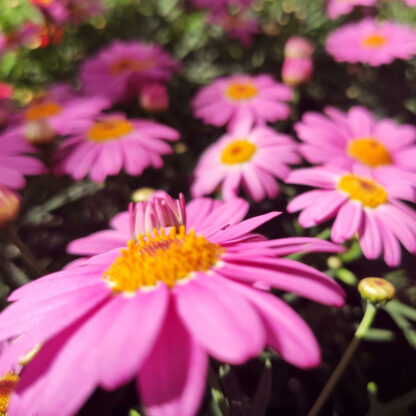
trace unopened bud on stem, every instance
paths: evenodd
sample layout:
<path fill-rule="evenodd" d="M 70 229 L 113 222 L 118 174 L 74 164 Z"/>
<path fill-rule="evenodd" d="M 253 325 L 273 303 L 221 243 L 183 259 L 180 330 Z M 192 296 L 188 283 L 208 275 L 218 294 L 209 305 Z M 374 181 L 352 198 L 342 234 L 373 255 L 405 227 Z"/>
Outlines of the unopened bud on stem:
<path fill-rule="evenodd" d="M 391 283 L 386 280 L 382 278 L 374 277 L 368 277 L 361 280 L 358 285 L 358 289 L 362 297 L 370 302 L 376 306 L 384 304 L 391 300 L 395 297 L 395 287 Z"/>

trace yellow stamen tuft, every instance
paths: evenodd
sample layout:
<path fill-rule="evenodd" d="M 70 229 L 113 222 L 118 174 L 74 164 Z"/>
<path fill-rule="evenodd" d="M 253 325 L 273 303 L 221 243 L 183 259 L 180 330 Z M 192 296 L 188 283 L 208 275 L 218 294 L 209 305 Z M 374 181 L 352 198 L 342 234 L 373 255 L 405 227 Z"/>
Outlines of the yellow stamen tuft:
<path fill-rule="evenodd" d="M 0 416 L 6 415 L 7 408 L 10 400 L 10 397 L 16 387 L 19 380 L 19 376 L 15 373 L 9 372 L 3 376 L 0 380 Z"/>
<path fill-rule="evenodd" d="M 52 116 L 61 113 L 61 107 L 57 102 L 50 101 L 42 103 L 36 104 L 31 105 L 27 110 L 25 116 L 26 121 L 33 121 Z"/>
<path fill-rule="evenodd" d="M 392 164 L 392 160 L 391 156 L 389 152 L 385 146 L 373 137 L 364 137 L 351 141 L 348 145 L 347 150 L 348 154 L 354 158 L 362 163 L 371 167 L 375 167 Z"/>
<path fill-rule="evenodd" d="M 234 82 L 229 85 L 226 91 L 226 96 L 230 99 L 234 101 L 242 101 L 249 100 L 258 94 L 258 90 L 256 86 L 251 82 Z"/>
<path fill-rule="evenodd" d="M 354 174 L 344 174 L 341 178 L 338 184 L 338 188 L 349 195 L 351 200 L 355 200 L 361 202 L 364 207 L 375 208 L 387 202 L 388 200 L 388 195 L 385 189 L 375 181 L 371 179 L 361 177 Z"/>
<path fill-rule="evenodd" d="M 179 232 L 173 227 L 166 236 L 163 228 L 159 230 L 154 229 L 152 236 L 149 232 L 146 236 L 138 235 L 138 242 L 129 241 L 127 248 L 122 250 L 120 255 L 113 263 L 103 276 L 115 292 L 133 293 L 140 289 L 152 288 L 161 282 L 172 288 L 176 282 L 189 278 L 193 272 L 206 272 L 218 263 L 221 254 L 224 250 L 220 245 L 212 243 L 201 235 L 197 236 L 193 229 L 187 234 L 184 226 L 180 226 Z"/>
<path fill-rule="evenodd" d="M 128 134 L 134 130 L 133 125 L 129 121 L 122 119 L 107 119 L 107 120 L 95 122 L 88 132 L 88 137 L 91 141 L 98 142 L 103 142 L 118 139 Z"/>
<path fill-rule="evenodd" d="M 377 49 L 386 45 L 387 41 L 386 37 L 383 36 L 379 34 L 372 34 L 362 39 L 361 44 L 364 47 L 373 49 Z"/>
<path fill-rule="evenodd" d="M 115 62 L 110 68 L 110 72 L 114 75 L 118 75 L 123 72 L 130 71 L 138 72 L 146 70 L 153 68 L 155 64 L 154 60 L 149 58 L 145 59 L 122 58 Z"/>
<path fill-rule="evenodd" d="M 257 146 L 245 139 L 241 139 L 232 142 L 226 146 L 221 155 L 221 162 L 228 165 L 240 164 L 249 161 L 257 151 Z"/>

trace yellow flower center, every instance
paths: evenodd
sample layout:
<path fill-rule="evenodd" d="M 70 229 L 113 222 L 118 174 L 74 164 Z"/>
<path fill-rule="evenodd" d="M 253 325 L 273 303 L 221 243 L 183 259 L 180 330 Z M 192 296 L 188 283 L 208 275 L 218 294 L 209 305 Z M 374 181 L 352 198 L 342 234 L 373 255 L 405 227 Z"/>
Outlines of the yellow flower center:
<path fill-rule="evenodd" d="M 392 164 L 392 160 L 391 156 L 389 152 L 384 145 L 374 138 L 372 137 L 362 137 L 354 140 L 349 143 L 347 149 L 347 153 L 355 159 L 366 165 L 371 167 L 375 167 Z"/>
<path fill-rule="evenodd" d="M 387 42 L 387 38 L 379 34 L 372 34 L 362 39 L 361 44 L 364 47 L 373 49 L 377 49 L 384 46 Z"/>
<path fill-rule="evenodd" d="M 257 147 L 252 143 L 244 139 L 234 141 L 226 146 L 221 155 L 221 162 L 229 165 L 240 164 L 249 161 L 257 151 Z"/>
<path fill-rule="evenodd" d="M 121 73 L 128 71 L 132 71 L 137 72 L 147 70 L 153 68 L 155 63 L 153 59 L 143 59 L 121 58 L 113 64 L 110 68 L 110 72 L 114 75 L 118 75 Z"/>
<path fill-rule="evenodd" d="M 388 194 L 384 188 L 372 179 L 364 178 L 354 174 L 344 174 L 341 178 L 338 184 L 338 188 L 349 195 L 351 200 L 359 201 L 364 207 L 375 208 L 387 202 L 388 200 Z"/>
<path fill-rule="evenodd" d="M 16 374 L 9 372 L 0 379 L 0 415 L 5 415 L 7 410 L 8 405 L 10 400 L 10 397 L 16 387 L 20 377 Z"/>
<path fill-rule="evenodd" d="M 161 282 L 172 288 L 177 282 L 191 277 L 193 272 L 206 272 L 217 264 L 224 249 L 220 245 L 209 242 L 203 235 L 197 236 L 193 229 L 187 234 L 184 226 L 180 226 L 179 233 L 174 226 L 167 235 L 163 228 L 159 230 L 153 230 L 153 235 L 147 234 L 145 239 L 143 235 L 139 235 L 138 242 L 129 241 L 127 249 L 122 249 L 120 255 L 103 275 L 104 278 L 115 292 L 133 293 L 140 289 L 152 288 Z"/>
<path fill-rule="evenodd" d="M 122 119 L 107 119 L 107 120 L 95 122 L 89 130 L 88 134 L 88 138 L 92 141 L 97 142 L 104 142 L 118 139 L 128 134 L 134 130 L 133 125 L 129 121 Z"/>
<path fill-rule="evenodd" d="M 61 113 L 61 107 L 58 103 L 51 101 L 31 105 L 26 111 L 25 117 L 26 121 L 33 121 L 52 116 Z"/>
<path fill-rule="evenodd" d="M 242 101 L 249 100 L 257 95 L 258 91 L 257 87 L 251 82 L 235 82 L 230 84 L 226 90 L 226 96 L 230 99 L 234 101 Z"/>

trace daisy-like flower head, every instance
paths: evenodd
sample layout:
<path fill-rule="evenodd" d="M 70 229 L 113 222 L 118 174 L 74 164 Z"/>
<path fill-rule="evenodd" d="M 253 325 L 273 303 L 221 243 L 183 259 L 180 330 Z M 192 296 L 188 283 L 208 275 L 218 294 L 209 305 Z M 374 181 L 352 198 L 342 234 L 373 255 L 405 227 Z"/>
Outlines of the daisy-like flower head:
<path fill-rule="evenodd" d="M 362 62 L 374 66 L 392 63 L 396 58 L 407 60 L 411 58 L 416 52 L 416 31 L 410 27 L 391 21 L 380 23 L 371 18 L 367 18 L 357 23 L 350 23 L 332 32 L 327 39 L 326 44 L 326 49 L 334 58 L 337 62 L 352 62 L 350 63 Z"/>
<path fill-rule="evenodd" d="M 315 269 L 292 260 L 277 257 L 300 251 L 339 251 L 340 247 L 326 241 L 309 238 L 294 238 L 271 240 L 253 238 L 252 230 L 278 215 L 274 212 L 240 222 L 235 219 L 249 208 L 246 202 L 238 199 L 224 203 L 203 198 L 190 204 L 186 209 L 186 225 L 166 231 L 162 228 L 124 243 L 122 249 L 118 248 L 93 257 L 67 270 L 41 278 L 13 292 L 9 299 L 13 303 L 0 316 L 0 339 L 18 338 L 6 348 L 0 358 L 0 370 L 5 372 L 23 355 L 41 342 L 42 348 L 25 367 L 9 406 L 9 415 L 33 414 L 69 416 L 75 413 L 98 385 L 112 391 L 136 376 L 138 392 L 149 416 L 171 415 L 192 416 L 196 414 L 204 391 L 208 355 L 232 364 L 240 364 L 260 353 L 266 345 L 275 349 L 287 361 L 302 368 L 315 367 L 320 361 L 319 347 L 309 327 L 292 309 L 275 296 L 252 286 L 257 282 L 295 292 L 323 303 L 338 306 L 343 305 L 343 291 L 334 281 Z"/>
<path fill-rule="evenodd" d="M 348 170 L 332 167 L 310 168 L 292 171 L 286 182 L 313 186 L 321 189 L 306 192 L 294 198 L 287 207 L 288 212 L 302 211 L 299 217 L 300 224 L 304 227 L 309 227 L 319 224 L 336 216 L 331 232 L 331 237 L 334 242 L 341 243 L 352 237 L 357 232 L 363 254 L 367 259 L 376 259 L 383 251 L 385 262 L 390 266 L 396 266 L 400 263 L 401 255 L 399 242 L 412 253 L 416 253 L 416 212 L 399 199 L 414 199 L 413 192 L 409 192 L 408 188 L 401 186 L 400 182 L 392 183 L 387 180 L 377 180 L 364 174 L 360 169 Z"/>
<path fill-rule="evenodd" d="M 24 140 L 22 127 L 16 127 L 5 131 L 0 137 L 0 185 L 3 185 L 13 190 L 20 189 L 24 187 L 26 183 L 24 175 L 37 175 L 45 172 L 46 170 L 43 164 L 37 159 L 29 155 L 37 150 Z"/>
<path fill-rule="evenodd" d="M 260 30 L 257 19 L 245 17 L 242 13 L 238 14 L 232 15 L 227 12 L 219 12 L 215 13 L 212 13 L 210 17 L 210 22 L 213 24 L 220 25 L 223 30 L 226 33 L 232 38 L 239 40 L 243 45 L 250 46 L 253 42 L 253 35 L 258 34 Z"/>
<path fill-rule="evenodd" d="M 93 181 L 100 182 L 104 181 L 107 176 L 118 174 L 123 167 L 131 175 L 135 176 L 141 174 L 144 169 L 149 166 L 160 168 L 164 165 L 160 156 L 172 152 L 171 147 L 162 140 L 174 141 L 179 139 L 179 133 L 171 128 L 155 122 L 139 119 L 127 119 L 124 114 L 116 113 L 107 113 L 91 119 L 81 125 L 75 127 L 73 134 L 60 145 L 55 155 L 57 163 L 56 174 L 70 174 L 75 180 L 79 180 L 88 175 Z"/>
<path fill-rule="evenodd" d="M 283 101 L 289 101 L 292 97 L 292 90 L 288 87 L 278 82 L 274 81 L 271 76 L 263 74 L 255 76 L 245 75 L 235 75 L 228 77 L 219 78 L 210 85 L 201 89 L 194 98 L 193 102 L 194 116 L 202 119 L 205 123 L 217 126 L 223 126 L 228 124 L 231 129 L 238 121 L 244 120 L 254 123 L 274 122 L 280 119 L 286 119 L 290 113 L 290 107 Z"/>
<path fill-rule="evenodd" d="M 238 194 L 240 186 L 256 201 L 260 201 L 266 197 L 273 198 L 278 194 L 278 187 L 275 177 L 285 179 L 289 171 L 288 163 L 300 163 L 300 159 L 296 151 L 296 144 L 288 135 L 277 133 L 271 128 L 264 126 L 251 127 L 249 123 L 243 120 L 236 124 L 234 128 L 223 136 L 215 143 L 208 148 L 202 156 L 195 170 L 195 181 L 192 187 L 192 194 L 197 197 L 213 192 L 221 184 L 222 195 L 226 199 L 234 197 Z"/>
<path fill-rule="evenodd" d="M 366 109 L 355 105 L 346 114 L 332 107 L 325 108 L 325 115 L 312 112 L 306 113 L 300 122 L 295 125 L 295 129 L 299 137 L 304 143 L 299 148 L 304 158 L 313 164 L 321 164 L 338 166 L 350 169 L 357 164 L 368 170 L 376 180 L 389 179 L 393 185 L 396 181 L 404 187 L 407 183 L 409 187 L 416 186 L 416 167 L 414 162 L 416 158 L 416 129 L 410 125 L 400 125 L 390 119 L 377 119 Z"/>
<path fill-rule="evenodd" d="M 329 0 L 327 6 L 327 13 L 330 18 L 335 19 L 342 15 L 348 14 L 357 6 L 373 6 L 377 4 L 377 0 Z"/>
<path fill-rule="evenodd" d="M 103 49 L 95 56 L 86 60 L 81 69 L 81 78 L 85 91 L 90 94 L 104 94 L 113 102 L 127 99 L 138 94 L 141 86 L 145 83 L 153 81 L 166 82 L 171 78 L 172 74 L 178 67 L 178 63 L 158 46 L 134 41 L 129 42 L 115 41 L 112 44 Z"/>

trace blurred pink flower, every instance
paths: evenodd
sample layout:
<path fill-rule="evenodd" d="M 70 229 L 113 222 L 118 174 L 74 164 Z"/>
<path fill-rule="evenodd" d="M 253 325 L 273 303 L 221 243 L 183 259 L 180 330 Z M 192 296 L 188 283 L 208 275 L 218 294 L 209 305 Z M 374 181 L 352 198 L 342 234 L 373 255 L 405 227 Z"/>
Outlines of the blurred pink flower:
<path fill-rule="evenodd" d="M 284 50 L 284 58 L 301 59 L 310 58 L 313 53 L 315 48 L 313 44 L 307 38 L 300 36 L 293 36 L 285 43 Z"/>
<path fill-rule="evenodd" d="M 243 14 L 231 15 L 227 12 L 218 12 L 210 14 L 210 23 L 220 26 L 223 30 L 229 36 L 238 40 L 244 45 L 248 46 L 252 44 L 253 41 L 252 36 L 261 32 L 258 24 L 257 19 L 245 17 Z"/>
<path fill-rule="evenodd" d="M 375 181 L 358 167 L 352 171 L 332 166 L 301 169 L 292 171 L 285 182 L 313 186 L 321 189 L 306 192 L 294 198 L 287 207 L 288 212 L 302 211 L 299 217 L 299 223 L 304 227 L 311 227 L 326 221 L 336 216 L 331 232 L 331 238 L 334 242 L 341 243 L 352 237 L 357 233 L 364 256 L 369 259 L 376 259 L 383 251 L 385 262 L 392 267 L 399 265 L 401 257 L 399 241 L 412 253 L 416 253 L 416 212 L 398 199 L 413 199 L 413 193 L 402 187 L 400 183 L 392 183 L 388 179 Z"/>
<path fill-rule="evenodd" d="M 194 173 L 195 180 L 192 186 L 192 196 L 200 196 L 212 193 L 220 184 L 223 198 L 227 199 L 235 197 L 241 185 L 254 201 L 260 201 L 266 197 L 273 198 L 278 194 L 278 187 L 275 177 L 282 179 L 286 178 L 290 170 L 287 164 L 292 163 L 299 163 L 300 159 L 296 150 L 296 144 L 288 135 L 277 133 L 267 126 L 259 126 L 252 128 L 248 121 L 240 121 L 231 131 L 227 133 L 205 151 L 197 165 Z"/>
<path fill-rule="evenodd" d="M 0 135 L 0 184 L 14 190 L 23 188 L 26 183 L 24 175 L 37 175 L 45 172 L 46 170 L 43 164 L 38 160 L 28 154 L 37 151 L 32 146 L 23 139 L 23 130 L 21 126 L 8 129 Z"/>
<path fill-rule="evenodd" d="M 75 126 L 72 134 L 58 147 L 55 157 L 57 164 L 56 173 L 65 173 L 71 175 L 75 180 L 79 180 L 88 175 L 93 181 L 100 182 L 104 181 L 107 176 L 117 174 L 124 168 L 131 175 L 139 175 L 148 165 L 158 169 L 164 165 L 160 156 L 172 152 L 171 147 L 162 140 L 174 141 L 179 139 L 179 134 L 176 130 L 155 122 L 139 119 L 127 119 L 123 114 L 115 113 L 109 113 L 92 118 L 79 126 Z"/>
<path fill-rule="evenodd" d="M 283 63 L 282 72 L 282 79 L 285 84 L 291 87 L 296 87 L 307 82 L 312 78 L 313 70 L 313 63 L 312 59 L 308 58 L 286 58 Z"/>
<path fill-rule="evenodd" d="M 0 373 L 9 370 L 22 355 L 41 342 L 42 348 L 26 366 L 9 406 L 9 415 L 35 414 L 68 416 L 74 414 L 98 386 L 111 391 L 136 377 L 138 392 L 149 416 L 173 415 L 196 416 L 205 389 L 208 355 L 230 364 L 240 364 L 259 354 L 266 345 L 272 347 L 287 361 L 302 368 L 314 367 L 320 363 L 319 347 L 309 327 L 291 308 L 275 296 L 252 286 L 258 281 L 283 290 L 288 290 L 329 305 L 342 306 L 344 293 L 333 280 L 313 268 L 289 259 L 276 257 L 302 251 L 313 251 L 325 245 L 330 252 L 338 252 L 340 247 L 325 241 L 308 238 L 294 238 L 270 240 L 250 238 L 252 230 L 279 215 L 273 212 L 241 222 L 233 220 L 236 213 L 248 209 L 247 203 L 238 199 L 224 203 L 202 198 L 187 208 L 187 225 L 171 229 L 166 235 L 161 229 L 123 245 L 123 249 L 118 248 L 93 257 L 67 270 L 41 278 L 13 292 L 9 298 L 12 303 L 0 316 L 0 339 L 18 338 L 6 347 L 0 358 Z"/>
<path fill-rule="evenodd" d="M 295 130 L 304 144 L 299 146 L 300 151 L 306 160 L 313 164 L 319 164 L 332 165 L 349 169 L 358 164 L 367 169 L 369 174 L 373 175 L 376 180 L 390 180 L 392 184 L 399 183 L 401 187 L 409 187 L 416 186 L 416 129 L 410 125 L 400 125 L 390 119 L 377 119 L 366 109 L 355 105 L 346 114 L 332 107 L 325 108 L 325 115 L 313 112 L 309 112 L 304 115 L 301 122 L 295 123 Z"/>
<path fill-rule="evenodd" d="M 224 13 L 229 11 L 229 7 L 236 7 L 240 9 L 246 9 L 250 7 L 254 0 L 191 0 L 191 2 L 195 7 L 200 8 L 204 8 L 209 10 L 215 13 L 220 12 Z"/>
<path fill-rule="evenodd" d="M 411 58 L 416 52 L 416 31 L 408 26 L 391 21 L 380 23 L 370 17 L 357 23 L 350 23 L 332 32 L 328 37 L 326 43 L 326 49 L 334 58 L 337 62 L 349 62 L 353 63 L 360 62 L 375 66 L 392 63 L 396 58 L 407 60 Z"/>
<path fill-rule="evenodd" d="M 115 41 L 103 49 L 94 56 L 86 60 L 81 69 L 81 78 L 85 91 L 89 94 L 102 94 L 107 96 L 113 103 L 128 99 L 138 94 L 142 85 L 149 82 L 154 81 L 167 82 L 171 77 L 173 72 L 178 68 L 179 64 L 168 54 L 162 50 L 159 46 L 133 41 L 127 42 Z"/>
<path fill-rule="evenodd" d="M 169 97 L 167 89 L 165 84 L 154 82 L 144 84 L 140 91 L 139 98 L 140 104 L 143 109 L 150 112 L 158 112 L 167 110 L 169 106 Z"/>
<path fill-rule="evenodd" d="M 38 34 L 39 30 L 38 26 L 31 22 L 27 22 L 20 28 L 14 30 L 7 33 L 0 33 L 0 58 L 3 53 L 14 50 L 35 40 Z"/>
<path fill-rule="evenodd" d="M 10 98 L 13 94 L 13 86 L 11 85 L 0 81 L 0 101 L 4 99 Z"/>
<path fill-rule="evenodd" d="M 278 82 L 274 81 L 270 75 L 265 74 L 254 76 L 240 74 L 227 77 L 222 77 L 217 79 L 210 85 L 202 88 L 197 94 L 193 100 L 192 104 L 194 112 L 194 117 L 202 119 L 205 123 L 217 126 L 223 126 L 227 124 L 230 129 L 237 123 L 241 121 L 247 121 L 251 123 L 257 123 L 274 122 L 280 119 L 285 119 L 289 117 L 290 113 L 290 106 L 284 102 L 291 99 L 293 93 L 290 88 Z"/>
<path fill-rule="evenodd" d="M 377 0 L 328 0 L 327 9 L 327 13 L 330 18 L 335 19 L 342 15 L 348 14 L 357 6 L 373 6 L 377 4 Z"/>
<path fill-rule="evenodd" d="M 411 7 L 416 6 L 416 0 L 404 0 L 409 7 Z"/>

